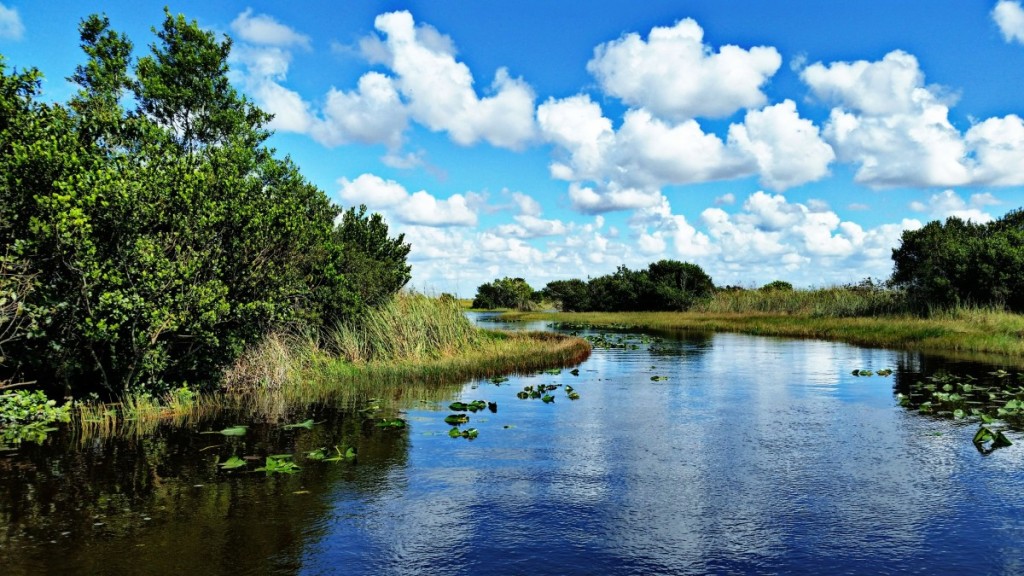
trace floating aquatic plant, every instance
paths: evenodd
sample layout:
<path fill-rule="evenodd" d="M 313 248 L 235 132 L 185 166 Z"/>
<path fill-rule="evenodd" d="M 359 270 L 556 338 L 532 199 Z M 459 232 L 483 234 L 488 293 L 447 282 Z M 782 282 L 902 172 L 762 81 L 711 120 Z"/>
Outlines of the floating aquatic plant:
<path fill-rule="evenodd" d="M 451 414 L 444 419 L 445 423 L 454 426 L 464 424 L 469 422 L 469 416 L 465 414 Z"/>
<path fill-rule="evenodd" d="M 239 457 L 234 455 L 227 460 L 217 465 L 224 470 L 228 470 L 240 468 L 244 467 L 247 465 L 246 461 Z"/>
<path fill-rule="evenodd" d="M 226 436 L 242 436 L 246 434 L 248 426 L 242 425 L 238 425 L 236 426 L 230 427 L 217 431 L 210 431 L 200 432 L 203 434 L 220 434 Z"/>
<path fill-rule="evenodd" d="M 382 418 L 374 425 L 379 428 L 390 429 L 402 429 L 406 428 L 407 424 L 405 420 L 398 418 L 394 418 L 390 419 L 386 418 Z"/>
<path fill-rule="evenodd" d="M 256 469 L 257 472 L 263 471 L 268 474 L 279 473 L 293 474 L 301 468 L 291 460 L 290 455 L 279 455 L 266 457 L 265 465 Z"/>

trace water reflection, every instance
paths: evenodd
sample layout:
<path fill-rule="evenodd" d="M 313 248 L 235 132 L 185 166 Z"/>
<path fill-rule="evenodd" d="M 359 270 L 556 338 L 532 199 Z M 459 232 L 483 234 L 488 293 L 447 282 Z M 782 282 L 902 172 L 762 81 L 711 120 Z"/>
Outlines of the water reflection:
<path fill-rule="evenodd" d="M 871 573 L 940 572 L 1013 573 L 1022 571 L 1020 542 L 1024 541 L 1024 442 L 983 457 L 970 444 L 976 423 L 926 416 L 901 408 L 893 394 L 940 367 L 934 359 L 903 352 L 859 349 L 839 344 L 722 334 L 673 337 L 651 342 L 629 334 L 638 347 L 597 349 L 574 377 L 570 372 L 514 376 L 500 387 L 481 381 L 454 388 L 444 401 L 406 403 L 407 431 L 380 430 L 350 405 L 318 407 L 314 429 L 285 431 L 275 423 L 255 425 L 243 439 L 197 434 L 236 421 L 206 422 L 189 429 L 164 428 L 152 437 L 76 443 L 62 438 L 0 458 L 0 560 L 7 573 L 205 573 L 500 574 Z M 299 462 L 303 471 L 291 477 L 224 473 L 211 464 L 216 457 L 307 451 L 337 445 L 356 445 L 357 463 Z M 499 411 L 470 414 L 481 435 L 472 441 L 447 437 L 446 405 L 455 399 L 497 401 Z M 557 385 L 552 404 L 515 397 L 524 386 Z M 854 377 L 852 369 L 896 369 L 892 377 Z M 581 395 L 571 402 L 563 390 L 568 383 Z M 975 365 L 978 375 L 993 368 Z"/>

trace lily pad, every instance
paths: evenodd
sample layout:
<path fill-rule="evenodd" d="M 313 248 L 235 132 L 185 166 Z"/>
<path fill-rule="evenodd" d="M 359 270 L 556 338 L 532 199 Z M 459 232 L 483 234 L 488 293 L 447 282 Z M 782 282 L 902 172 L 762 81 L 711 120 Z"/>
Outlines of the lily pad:
<path fill-rule="evenodd" d="M 232 456 L 227 460 L 217 465 L 222 469 L 227 470 L 241 468 L 246 466 L 246 461 L 242 459 L 237 456 Z"/>
<path fill-rule="evenodd" d="M 407 425 L 405 421 L 401 419 L 397 418 L 391 419 L 384 418 L 376 423 L 376 427 L 380 428 L 391 429 L 404 429 Z"/>
<path fill-rule="evenodd" d="M 241 436 L 245 435 L 248 427 L 243 425 L 230 427 L 219 431 L 206 431 L 201 434 L 221 434 L 227 436 Z"/>
<path fill-rule="evenodd" d="M 469 421 L 469 416 L 465 414 L 451 414 L 444 419 L 445 423 L 454 426 L 464 424 Z"/>

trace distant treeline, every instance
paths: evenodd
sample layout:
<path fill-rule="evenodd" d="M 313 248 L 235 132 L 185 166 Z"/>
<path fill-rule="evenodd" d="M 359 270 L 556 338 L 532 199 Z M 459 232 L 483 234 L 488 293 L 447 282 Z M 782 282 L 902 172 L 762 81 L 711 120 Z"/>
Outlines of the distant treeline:
<path fill-rule="evenodd" d="M 134 60 L 132 42 L 112 29 L 106 17 L 91 16 L 80 24 L 81 44 L 87 58 L 70 79 L 79 89 L 66 105 L 40 101 L 41 75 L 35 69 L 8 71 L 0 55 L 0 382 L 25 380 L 61 384 L 76 394 L 105 389 L 113 393 L 165 391 L 171 384 L 212 385 L 243 350 L 272 331 L 293 328 L 312 331 L 357 321 L 366 310 L 388 301 L 411 278 L 404 237 L 390 238 L 384 219 L 361 208 L 341 211 L 287 159 L 279 159 L 265 144 L 270 117 L 232 89 L 227 72 L 231 42 L 168 12 L 148 55 Z"/>
<path fill-rule="evenodd" d="M 883 282 L 865 281 L 855 284 L 797 292 L 813 292 L 812 298 L 794 298 L 783 295 L 794 291 L 790 283 L 776 279 L 741 299 L 736 292 L 752 292 L 739 286 L 715 287 L 711 278 L 696 264 L 665 260 L 650 264 L 646 270 L 631 270 L 621 265 L 614 273 L 586 280 L 574 279 L 549 282 L 542 290 L 535 291 L 521 278 L 505 278 L 479 286 L 473 307 L 527 309 L 545 300 L 566 311 L 684 311 L 700 304 L 699 309 L 705 311 L 747 311 L 824 314 L 828 315 L 922 313 L 959 307 L 984 307 L 1024 313 L 1024 210 L 1017 209 L 992 222 L 978 225 L 952 216 L 944 222 L 933 221 L 920 229 L 904 232 L 899 246 L 892 251 L 894 266 L 892 277 Z M 710 301 L 715 294 L 733 294 L 717 304 Z"/>

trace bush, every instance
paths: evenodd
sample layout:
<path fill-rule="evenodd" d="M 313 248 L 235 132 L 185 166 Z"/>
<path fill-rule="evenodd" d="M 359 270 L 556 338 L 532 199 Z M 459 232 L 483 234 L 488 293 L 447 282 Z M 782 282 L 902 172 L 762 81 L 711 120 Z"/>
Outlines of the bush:
<path fill-rule="evenodd" d="M 41 442 L 53 423 L 70 421 L 70 402 L 58 407 L 56 401 L 47 399 L 46 395 L 41 391 L 18 390 L 5 392 L 0 395 L 0 445 L 16 444 L 25 441 Z"/>
<path fill-rule="evenodd" d="M 780 280 L 776 280 L 762 286 L 760 290 L 765 292 L 780 291 L 793 291 L 793 285 L 788 282 Z"/>
<path fill-rule="evenodd" d="M 90 16 L 79 27 L 87 62 L 71 78 L 81 88 L 66 107 L 37 102 L 40 75 L 33 70 L 7 74 L 0 59 L 0 253 L 15 258 L 35 284 L 25 299 L 24 338 L 6 342 L 12 371 L 83 394 L 98 385 L 114 393 L 145 390 L 160 396 L 182 381 L 212 385 L 226 365 L 269 332 L 298 324 L 315 329 L 354 319 L 369 307 L 382 305 L 409 280 L 408 247 L 401 236 L 390 240 L 384 219 L 361 208 L 341 213 L 321 190 L 309 183 L 289 160 L 277 159 L 266 145 L 268 116 L 230 87 L 227 62 L 232 42 L 168 12 L 149 54 L 131 66 L 132 43 L 111 29 L 106 17 Z"/>
<path fill-rule="evenodd" d="M 698 302 L 709 298 L 714 292 L 714 285 L 711 278 L 698 265 L 670 260 L 662 260 L 648 266 L 647 270 L 634 271 L 620 265 L 615 273 L 591 279 L 586 283 L 579 279 L 549 282 L 543 292 L 547 298 L 559 302 L 562 311 L 680 311 L 688 309 Z"/>
<path fill-rule="evenodd" d="M 505 277 L 479 286 L 472 304 L 472 308 L 489 309 L 507 308 L 519 310 L 529 310 L 533 299 L 534 291 L 524 279 Z"/>
<path fill-rule="evenodd" d="M 1000 219 L 986 224 L 977 224 L 952 217 L 943 222 L 933 221 L 918 230 L 904 232 L 899 247 L 893 250 L 894 270 L 891 281 L 896 286 L 905 288 L 911 304 L 919 310 L 965 306 L 989 306 L 1004 307 L 1015 312 L 1024 312 L 1024 210 L 1017 209 Z"/>

